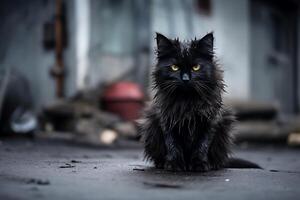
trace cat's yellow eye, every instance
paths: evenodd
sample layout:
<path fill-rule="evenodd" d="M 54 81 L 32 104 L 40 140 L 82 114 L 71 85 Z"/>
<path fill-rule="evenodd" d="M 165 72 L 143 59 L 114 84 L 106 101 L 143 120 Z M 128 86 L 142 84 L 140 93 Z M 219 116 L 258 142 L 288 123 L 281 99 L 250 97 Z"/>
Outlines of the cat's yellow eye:
<path fill-rule="evenodd" d="M 174 71 L 178 71 L 179 69 L 179 67 L 175 65 L 171 65 L 171 69 Z"/>
<path fill-rule="evenodd" d="M 193 72 L 194 71 L 196 71 L 200 70 L 200 65 L 199 64 L 192 67 Z"/>

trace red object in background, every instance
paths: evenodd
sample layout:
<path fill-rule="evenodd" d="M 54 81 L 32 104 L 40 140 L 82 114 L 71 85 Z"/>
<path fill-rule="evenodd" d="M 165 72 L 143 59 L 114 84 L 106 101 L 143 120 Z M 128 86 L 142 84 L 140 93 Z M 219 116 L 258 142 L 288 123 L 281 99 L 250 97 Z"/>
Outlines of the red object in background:
<path fill-rule="evenodd" d="M 131 82 L 118 82 L 110 85 L 106 88 L 103 94 L 104 108 L 104 109 L 108 111 L 116 114 L 122 117 L 123 119 L 131 121 L 139 118 L 140 114 L 144 104 L 144 94 L 138 84 Z"/>

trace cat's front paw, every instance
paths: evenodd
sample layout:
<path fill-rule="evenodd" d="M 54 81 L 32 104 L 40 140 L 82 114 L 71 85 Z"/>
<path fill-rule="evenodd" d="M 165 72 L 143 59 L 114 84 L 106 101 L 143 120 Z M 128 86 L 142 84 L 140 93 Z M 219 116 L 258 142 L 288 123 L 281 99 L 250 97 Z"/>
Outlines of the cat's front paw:
<path fill-rule="evenodd" d="M 199 172 L 206 172 L 210 170 L 211 168 L 207 158 L 208 157 L 201 154 L 197 153 L 192 157 L 189 168 L 190 171 Z"/>
<path fill-rule="evenodd" d="M 210 166 L 208 162 L 202 161 L 198 161 L 193 163 L 190 165 L 190 171 L 197 172 L 206 172 L 210 170 Z"/>
<path fill-rule="evenodd" d="M 178 154 L 168 154 L 166 157 L 166 159 L 164 167 L 166 170 L 173 171 L 186 171 L 186 169 L 184 159 L 182 155 Z"/>

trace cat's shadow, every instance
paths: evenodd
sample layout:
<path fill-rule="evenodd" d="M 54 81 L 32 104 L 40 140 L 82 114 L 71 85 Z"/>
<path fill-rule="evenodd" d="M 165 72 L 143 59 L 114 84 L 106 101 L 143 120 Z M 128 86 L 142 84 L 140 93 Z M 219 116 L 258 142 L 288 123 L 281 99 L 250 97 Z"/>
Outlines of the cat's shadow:
<path fill-rule="evenodd" d="M 144 172 L 146 174 L 156 174 L 165 175 L 184 176 L 213 176 L 211 177 L 219 176 L 226 171 L 226 169 L 218 170 L 214 170 L 206 172 L 202 172 L 184 171 L 173 171 L 164 169 L 160 169 L 153 166 L 145 165 L 141 165 L 138 164 L 134 165 L 128 165 L 134 168 L 131 169 L 134 171 Z"/>
<path fill-rule="evenodd" d="M 131 165 L 132 169 L 139 180 L 142 179 L 142 182 L 145 187 L 158 188 L 171 188 L 176 189 L 185 188 L 192 183 L 196 181 L 202 181 L 224 176 L 225 173 L 226 175 L 226 169 L 216 171 L 202 172 L 178 172 L 170 171 L 163 169 L 158 169 L 154 167 L 146 165 Z"/>

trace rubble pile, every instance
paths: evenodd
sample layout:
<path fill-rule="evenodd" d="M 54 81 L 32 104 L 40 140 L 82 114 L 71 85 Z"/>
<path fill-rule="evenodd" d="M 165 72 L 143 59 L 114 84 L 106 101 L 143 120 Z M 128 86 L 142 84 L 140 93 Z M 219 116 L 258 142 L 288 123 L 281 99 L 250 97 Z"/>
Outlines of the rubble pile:
<path fill-rule="evenodd" d="M 75 95 L 77 96 L 70 99 L 60 100 L 44 108 L 41 117 L 41 128 L 47 133 L 67 133 L 71 135 L 71 139 L 77 142 L 98 145 L 110 145 L 116 143 L 120 138 L 133 139 L 138 139 L 138 135 L 136 125 L 134 121 L 127 121 L 123 119 L 115 114 L 101 110 L 97 101 L 91 102 L 91 99 L 87 100 L 85 95 Z M 93 96 L 98 96 L 94 94 Z"/>

